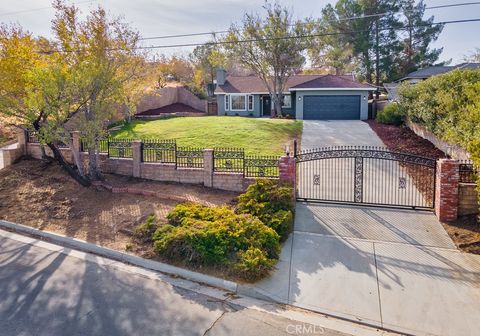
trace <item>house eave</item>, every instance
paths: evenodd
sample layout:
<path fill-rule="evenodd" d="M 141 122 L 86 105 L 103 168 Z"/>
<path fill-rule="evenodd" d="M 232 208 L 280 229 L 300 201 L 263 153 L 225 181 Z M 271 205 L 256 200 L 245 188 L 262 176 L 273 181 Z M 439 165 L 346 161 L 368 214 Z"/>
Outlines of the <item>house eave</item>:
<path fill-rule="evenodd" d="M 290 91 L 374 91 L 377 89 L 372 87 L 370 88 L 291 88 Z"/>

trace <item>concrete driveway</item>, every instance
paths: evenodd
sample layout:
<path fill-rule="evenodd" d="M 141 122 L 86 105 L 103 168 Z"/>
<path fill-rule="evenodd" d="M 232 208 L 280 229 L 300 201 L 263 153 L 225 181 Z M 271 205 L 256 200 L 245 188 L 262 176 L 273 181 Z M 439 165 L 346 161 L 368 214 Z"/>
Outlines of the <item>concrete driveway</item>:
<path fill-rule="evenodd" d="M 384 146 L 383 143 L 373 130 L 365 122 L 358 120 L 336 121 L 326 121 L 304 120 L 303 123 L 303 129 L 301 141 L 301 149 L 311 149 L 323 147 L 338 146 Z"/>
<path fill-rule="evenodd" d="M 404 333 L 419 335 L 477 335 L 480 319 L 480 257 L 459 252 L 432 213 L 419 211 L 326 204 L 297 203 L 294 234 L 285 243 L 277 270 L 268 278 L 254 285 L 246 286 L 242 289 L 247 293 L 304 308 Z"/>
<path fill-rule="evenodd" d="M 268 278 L 255 284 L 241 288 L 247 293 L 304 308 L 409 334 L 422 335 L 477 335 L 480 322 L 480 257 L 459 252 L 432 212 L 330 204 L 297 203 L 294 231 L 284 245 L 276 271 Z M 381 141 L 365 122 L 358 121 L 306 121 L 302 141 L 302 149 L 339 145 L 378 146 L 382 145 Z"/>

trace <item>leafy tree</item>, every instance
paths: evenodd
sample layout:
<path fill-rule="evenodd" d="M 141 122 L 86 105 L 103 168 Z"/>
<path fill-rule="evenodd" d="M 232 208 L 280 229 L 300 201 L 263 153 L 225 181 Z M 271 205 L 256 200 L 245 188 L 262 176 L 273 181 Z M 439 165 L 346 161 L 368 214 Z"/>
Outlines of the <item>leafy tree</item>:
<path fill-rule="evenodd" d="M 206 84 L 213 83 L 216 75 L 216 70 L 219 68 L 225 68 L 227 64 L 227 58 L 225 54 L 218 45 L 213 42 L 198 46 L 193 50 L 190 56 L 192 62 L 195 66 L 197 71 L 196 78 L 197 76 L 197 81 L 201 81 L 203 85 Z"/>
<path fill-rule="evenodd" d="M 399 62 L 401 64 L 399 76 L 397 77 L 402 77 L 407 74 L 420 68 L 430 66 L 438 60 L 443 48 L 437 48 L 431 49 L 430 44 L 437 40 L 444 27 L 443 25 L 433 25 L 434 17 L 432 16 L 426 19 L 423 18 L 424 16 L 426 5 L 423 0 L 415 4 L 415 0 L 403 0 L 401 6 L 403 13 L 403 22 L 405 29 L 402 44 L 403 52 Z"/>
<path fill-rule="evenodd" d="M 310 42 L 305 38 L 299 38 L 299 36 L 307 35 L 311 27 L 299 21 L 294 22 L 291 14 L 286 8 L 282 8 L 278 3 L 273 4 L 267 3 L 263 7 L 266 11 L 266 17 L 261 17 L 258 13 L 250 14 L 245 14 L 243 20 L 238 24 L 232 25 L 226 38 L 226 48 L 236 60 L 256 73 L 263 81 L 271 95 L 274 109 L 274 115 L 281 115 L 282 98 L 288 78 L 299 70 L 305 62 L 304 52 Z"/>
<path fill-rule="evenodd" d="M 6 41 L 1 44 L 13 46 L 7 55 L 2 54 L 0 71 L 3 78 L 19 78 L 18 87 L 1 92 L 0 105 L 8 107 L 1 112 L 18 116 L 39 133 L 40 140 L 50 148 L 56 160 L 81 184 L 88 185 L 91 179 L 98 178 L 97 164 L 98 148 L 98 141 L 106 135 L 106 125 L 113 112 L 127 101 L 128 82 L 137 77 L 136 72 L 141 59 L 134 51 L 139 35 L 118 19 L 109 20 L 101 7 L 93 11 L 81 22 L 79 10 L 74 6 L 67 6 L 61 0 L 57 0 L 53 5 L 57 12 L 52 24 L 55 39 L 51 41 L 40 40 L 34 43 L 30 35 L 17 28 L 6 29 Z M 83 164 L 79 157 L 74 157 L 76 169 L 67 163 L 57 146 L 57 142 L 71 143 L 69 132 L 78 129 L 89 147 L 89 156 L 88 173 L 84 169 Z M 18 57 L 27 58 L 20 75 L 14 69 L 14 62 L 18 62 Z M 41 50 L 47 43 L 48 49 Z"/>

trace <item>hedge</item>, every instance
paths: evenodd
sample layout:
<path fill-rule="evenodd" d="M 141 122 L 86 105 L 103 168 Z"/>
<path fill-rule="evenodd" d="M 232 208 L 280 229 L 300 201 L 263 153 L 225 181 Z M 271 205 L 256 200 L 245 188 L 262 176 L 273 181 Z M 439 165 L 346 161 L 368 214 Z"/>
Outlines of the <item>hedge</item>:
<path fill-rule="evenodd" d="M 459 145 L 470 153 L 476 167 L 480 167 L 480 70 L 462 70 L 458 69 L 447 73 L 433 77 L 413 85 L 406 83 L 401 85 L 399 89 L 399 100 L 398 107 L 399 113 L 407 116 L 411 121 L 420 124 L 440 138 L 448 142 Z"/>

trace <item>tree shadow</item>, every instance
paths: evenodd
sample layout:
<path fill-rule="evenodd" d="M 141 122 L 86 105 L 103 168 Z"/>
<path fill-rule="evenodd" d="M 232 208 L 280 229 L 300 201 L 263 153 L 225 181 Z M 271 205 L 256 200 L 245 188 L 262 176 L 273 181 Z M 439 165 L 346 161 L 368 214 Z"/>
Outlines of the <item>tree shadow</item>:
<path fill-rule="evenodd" d="M 148 278 L 109 266 L 67 256 L 63 253 L 53 252 L 0 237 L 1 252 L 0 257 L 0 329 L 4 335 L 147 335 L 198 335 L 210 328 L 226 309 L 239 310 L 239 307 L 226 307 L 224 302 L 169 285 L 160 280 Z"/>

